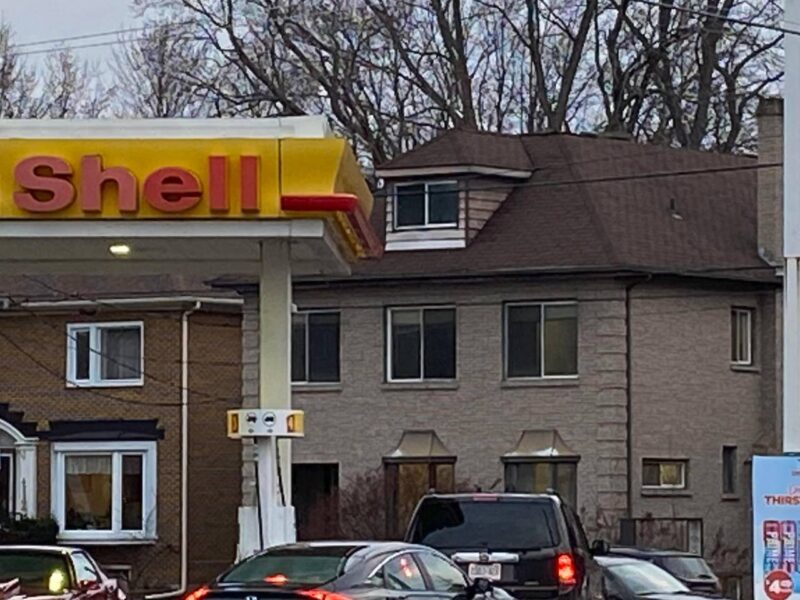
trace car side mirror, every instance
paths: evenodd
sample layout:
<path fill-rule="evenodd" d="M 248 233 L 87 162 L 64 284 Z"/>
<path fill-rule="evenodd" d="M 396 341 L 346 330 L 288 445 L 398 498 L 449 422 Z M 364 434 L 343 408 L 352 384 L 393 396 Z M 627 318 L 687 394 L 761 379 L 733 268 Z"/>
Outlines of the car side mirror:
<path fill-rule="evenodd" d="M 466 593 L 467 600 L 471 600 L 477 596 L 489 593 L 493 588 L 492 584 L 488 579 L 482 578 L 475 578 L 467 589 L 467 595 Z"/>
<path fill-rule="evenodd" d="M 84 593 L 94 591 L 100 587 L 100 583 L 98 581 L 86 580 L 81 580 L 78 584 L 78 590 Z"/>
<path fill-rule="evenodd" d="M 604 540 L 595 540 L 591 547 L 591 552 L 593 556 L 604 556 L 610 554 L 610 544 Z"/>

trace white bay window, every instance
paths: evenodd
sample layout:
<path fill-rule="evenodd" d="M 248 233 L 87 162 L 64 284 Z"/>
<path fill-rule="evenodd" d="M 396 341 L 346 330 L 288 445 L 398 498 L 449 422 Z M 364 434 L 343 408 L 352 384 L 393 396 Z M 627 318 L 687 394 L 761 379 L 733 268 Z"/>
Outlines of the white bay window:
<path fill-rule="evenodd" d="M 60 539 L 79 541 L 130 541 L 155 539 L 156 517 L 156 442 L 60 442 L 53 445 L 52 476 L 52 511 L 61 528 Z"/>

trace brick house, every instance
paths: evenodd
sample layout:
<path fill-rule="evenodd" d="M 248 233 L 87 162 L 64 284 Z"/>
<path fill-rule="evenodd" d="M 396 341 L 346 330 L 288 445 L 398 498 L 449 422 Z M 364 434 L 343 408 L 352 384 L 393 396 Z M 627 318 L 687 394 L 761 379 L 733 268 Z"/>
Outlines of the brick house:
<path fill-rule="evenodd" d="M 240 460 L 240 445 L 226 438 L 225 411 L 240 405 L 240 301 L 180 279 L 167 277 L 112 279 L 95 277 L 8 278 L 0 282 L 0 296 L 5 297 L 0 324 L 0 520 L 12 515 L 55 518 L 60 525 L 60 543 L 85 547 L 112 573 L 128 575 L 132 594 L 176 589 L 181 583 L 184 562 L 189 584 L 204 582 L 228 566 L 236 555 Z M 186 488 L 183 494 L 183 444 L 186 443 Z M 186 539 L 182 539 L 182 516 L 186 515 Z"/>
<path fill-rule="evenodd" d="M 351 502 L 354 486 L 382 480 L 386 486 L 386 512 L 366 509 L 361 520 L 384 519 L 388 536 L 398 536 L 417 497 L 431 488 L 446 490 L 465 485 L 497 490 L 538 491 L 554 488 L 576 505 L 588 531 L 615 541 L 702 551 L 725 580 L 730 598 L 749 595 L 749 516 L 749 459 L 753 454 L 778 450 L 780 358 L 780 281 L 768 258 L 780 255 L 779 168 L 761 168 L 756 158 L 642 145 L 610 137 L 558 134 L 515 136 L 450 131 L 377 169 L 384 183 L 374 224 L 383 233 L 386 252 L 381 261 L 356 266 L 350 278 L 296 280 L 293 349 L 293 401 L 306 412 L 306 438 L 293 444 L 295 502 L 301 536 L 335 535 L 350 526 L 327 518 L 322 527 L 312 518 L 322 502 Z M 247 407 L 257 405 L 257 314 L 253 284 L 230 278 L 218 283 L 236 288 L 245 298 L 243 317 L 243 401 Z M 762 162 L 781 160 L 776 111 L 768 102 L 761 114 L 766 134 Z M 244 470 L 244 503 L 253 502 L 252 471 Z"/>

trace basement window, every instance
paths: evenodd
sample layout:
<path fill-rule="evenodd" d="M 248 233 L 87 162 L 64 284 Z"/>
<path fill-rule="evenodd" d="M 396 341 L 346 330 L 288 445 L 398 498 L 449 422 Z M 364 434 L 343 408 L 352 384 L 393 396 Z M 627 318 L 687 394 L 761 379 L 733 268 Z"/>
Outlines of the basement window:
<path fill-rule="evenodd" d="M 143 384 L 143 322 L 112 322 L 111 323 L 71 324 L 67 325 L 67 384 L 74 387 L 111 386 L 137 386 Z"/>

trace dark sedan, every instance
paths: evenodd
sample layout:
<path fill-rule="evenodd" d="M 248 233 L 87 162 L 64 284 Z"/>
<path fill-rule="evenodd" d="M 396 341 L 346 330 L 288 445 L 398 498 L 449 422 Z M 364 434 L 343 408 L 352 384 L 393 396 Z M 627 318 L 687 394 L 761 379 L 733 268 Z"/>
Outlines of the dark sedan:
<path fill-rule="evenodd" d="M 665 570 L 649 562 L 631 558 L 613 557 L 598 557 L 597 560 L 603 570 L 604 580 L 604 596 L 606 600 L 706 600 L 707 597 L 694 593 L 684 584 Z"/>
<path fill-rule="evenodd" d="M 721 596 L 722 590 L 720 582 L 702 556 L 686 552 L 624 547 L 613 547 L 610 552 L 611 555 L 638 559 L 650 562 L 664 569 L 682 582 L 694 592 L 715 597 Z"/>
<path fill-rule="evenodd" d="M 268 549 L 235 565 L 210 584 L 191 593 L 186 600 L 262 600 L 271 599 L 294 600 L 470 600 L 477 597 L 509 600 L 510 596 L 498 589 L 492 589 L 486 580 L 472 582 L 451 560 L 431 548 L 409 544 L 384 542 L 316 542 L 291 544 Z"/>

